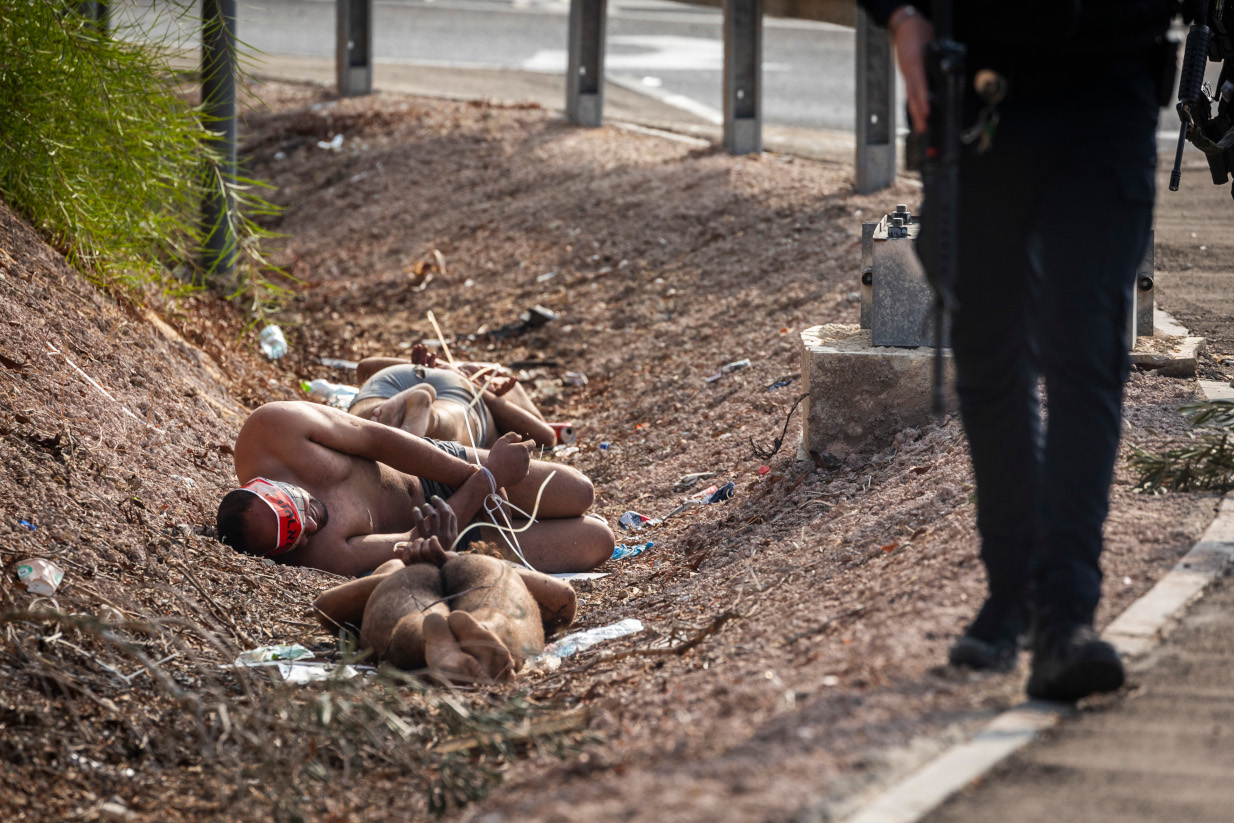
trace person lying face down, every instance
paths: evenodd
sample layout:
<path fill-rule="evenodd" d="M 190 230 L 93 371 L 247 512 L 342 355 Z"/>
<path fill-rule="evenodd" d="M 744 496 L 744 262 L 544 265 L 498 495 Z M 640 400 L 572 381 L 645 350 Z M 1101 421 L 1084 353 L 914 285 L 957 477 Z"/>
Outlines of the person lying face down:
<path fill-rule="evenodd" d="M 348 411 L 354 415 L 436 439 L 457 441 L 470 446 L 491 447 L 502 433 L 514 432 L 544 448 L 552 448 L 556 443 L 556 435 L 516 378 L 496 364 L 467 361 L 456 364 L 440 361 L 419 342 L 412 349 L 410 361 L 395 358 L 375 357 L 363 359 L 357 366 L 357 379 L 364 381 Z"/>
<path fill-rule="evenodd" d="M 517 536 L 517 544 L 532 567 L 550 573 L 590 570 L 610 557 L 615 541 L 605 522 L 583 515 L 595 500 L 591 482 L 576 469 L 529 459 L 532 443 L 509 433 L 496 441 L 492 449 L 466 449 L 458 444 L 422 439 L 402 430 L 367 421 L 324 405 L 303 401 L 279 401 L 255 409 L 241 429 L 234 448 L 236 473 L 243 486 L 226 494 L 220 503 L 217 522 L 219 540 L 242 552 L 350 576 L 370 571 L 395 556 L 394 545 L 420 537 L 439 536 L 445 547 L 454 541 L 444 530 L 506 505 L 495 495 L 529 513 L 539 504 L 536 521 Z M 506 545 L 500 533 L 490 525 L 467 532 L 499 546 Z M 518 529 L 527 522 L 511 513 L 509 522 Z"/>
<path fill-rule="evenodd" d="M 436 537 L 400 543 L 399 556 L 383 563 L 371 576 L 351 581 L 327 590 L 314 601 L 314 612 L 321 625 L 333 633 L 344 627 L 358 628 L 362 646 L 373 651 L 376 659 L 407 671 L 427 671 L 433 679 L 458 684 L 513 681 L 524 661 L 543 650 L 546 632 L 570 624 L 575 616 L 576 597 L 569 583 L 488 556 L 444 551 Z"/>

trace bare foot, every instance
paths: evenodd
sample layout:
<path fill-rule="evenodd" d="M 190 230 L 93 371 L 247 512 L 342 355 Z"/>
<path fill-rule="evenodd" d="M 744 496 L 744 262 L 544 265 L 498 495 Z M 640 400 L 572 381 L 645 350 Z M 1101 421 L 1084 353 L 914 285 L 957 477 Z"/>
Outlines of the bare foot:
<path fill-rule="evenodd" d="M 477 659 L 463 650 L 451 630 L 445 618 L 436 613 L 430 613 L 425 616 L 421 629 L 425 644 L 425 659 L 431 676 L 443 682 L 464 685 L 491 681 Z"/>
<path fill-rule="evenodd" d="M 436 367 L 436 354 L 432 352 L 422 343 L 417 343 L 413 345 L 411 352 L 411 363 L 431 367 Z"/>
<path fill-rule="evenodd" d="M 471 615 L 462 611 L 452 611 L 447 619 L 449 628 L 464 651 L 479 662 L 484 671 L 491 680 L 499 682 L 514 682 L 514 661 L 508 649 L 497 636 L 477 623 Z"/>

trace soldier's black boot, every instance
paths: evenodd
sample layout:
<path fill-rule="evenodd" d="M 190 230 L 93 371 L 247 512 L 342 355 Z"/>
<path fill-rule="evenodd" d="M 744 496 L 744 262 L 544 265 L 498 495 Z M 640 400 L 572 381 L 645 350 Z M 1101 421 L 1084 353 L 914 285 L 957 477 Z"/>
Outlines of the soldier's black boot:
<path fill-rule="evenodd" d="M 1015 667 L 1020 638 L 1028 629 L 1027 611 L 1022 603 L 1010 603 L 992 596 L 985 601 L 976 617 L 961 637 L 956 640 L 949 651 L 949 662 L 953 665 L 979 670 L 996 671 L 1009 671 Z"/>
<path fill-rule="evenodd" d="M 1095 693 L 1115 691 L 1123 685 L 1125 674 L 1122 662 L 1114 647 L 1101 639 L 1089 624 L 1072 624 L 1038 629 L 1035 639 L 1031 673 L 1027 688 L 1030 697 L 1055 701 L 1072 702 Z"/>

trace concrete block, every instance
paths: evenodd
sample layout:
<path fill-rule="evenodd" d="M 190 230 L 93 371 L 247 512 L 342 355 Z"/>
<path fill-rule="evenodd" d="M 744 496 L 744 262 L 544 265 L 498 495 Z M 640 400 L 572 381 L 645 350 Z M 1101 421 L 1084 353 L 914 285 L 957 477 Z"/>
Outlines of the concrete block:
<path fill-rule="evenodd" d="M 1194 378 L 1198 370 L 1198 358 L 1206 350 L 1206 340 L 1202 337 L 1176 337 L 1159 334 L 1152 337 L 1139 337 L 1131 354 L 1131 361 L 1134 367 L 1156 371 L 1165 376 L 1171 377 Z"/>
<path fill-rule="evenodd" d="M 802 332 L 803 359 L 802 370 L 808 397 L 804 405 L 803 450 L 827 462 L 843 461 L 850 454 L 869 454 L 890 446 L 897 432 L 930 423 L 933 386 L 934 348 L 897 348 L 873 346 L 871 332 L 852 325 L 832 324 L 811 327 Z M 945 351 L 946 409 L 953 414 L 959 409 L 954 390 L 954 368 L 949 351 Z"/>

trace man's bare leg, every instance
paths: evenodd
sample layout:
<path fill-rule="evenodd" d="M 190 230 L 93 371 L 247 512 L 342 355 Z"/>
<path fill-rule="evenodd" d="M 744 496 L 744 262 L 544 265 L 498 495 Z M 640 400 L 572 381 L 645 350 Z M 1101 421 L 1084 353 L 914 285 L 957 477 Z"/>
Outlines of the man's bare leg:
<path fill-rule="evenodd" d="M 449 612 L 449 606 L 444 600 L 444 591 L 441 570 L 435 566 L 423 563 L 413 565 L 387 576 L 373 591 L 364 610 L 361 628 L 363 642 L 374 650 L 376 656 L 400 668 L 413 670 L 425 667 L 427 663 L 422 625 L 427 614 L 437 614 L 444 619 Z"/>
<path fill-rule="evenodd" d="M 530 463 L 528 474 L 524 479 L 506 488 L 510 502 L 530 513 L 535 505 L 537 495 L 544 485 L 537 517 L 551 519 L 579 517 L 584 514 L 594 502 L 594 489 L 590 480 L 578 470 L 566 465 L 532 459 Z M 477 453 L 481 461 L 486 459 L 488 451 L 484 449 L 468 449 L 468 462 L 476 463 Z M 552 480 L 548 481 L 549 476 L 555 472 Z"/>
<path fill-rule="evenodd" d="M 514 670 L 526 659 L 540 652 L 544 645 L 544 634 L 539 607 L 518 573 L 508 565 L 496 559 L 477 555 L 464 555 L 448 562 L 442 571 L 445 589 L 454 595 L 448 624 L 463 649 L 478 659 L 488 675 L 496 680 L 512 679 Z"/>
<path fill-rule="evenodd" d="M 615 546 L 613 533 L 604 522 L 590 517 L 573 517 L 558 519 L 540 519 L 529 528 L 508 539 L 515 539 L 528 563 L 536 570 L 547 574 L 591 570 L 610 558 Z M 484 540 L 498 546 L 504 557 L 515 562 L 519 562 L 498 530 L 486 525 L 479 530 Z M 514 528 L 525 526 L 525 520 L 511 518 Z"/>

